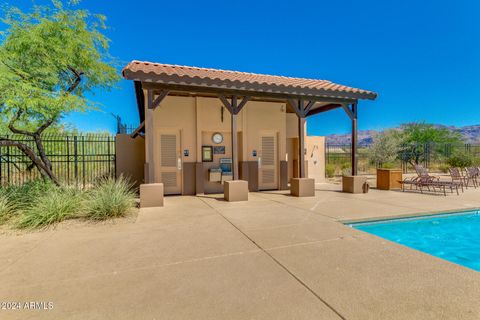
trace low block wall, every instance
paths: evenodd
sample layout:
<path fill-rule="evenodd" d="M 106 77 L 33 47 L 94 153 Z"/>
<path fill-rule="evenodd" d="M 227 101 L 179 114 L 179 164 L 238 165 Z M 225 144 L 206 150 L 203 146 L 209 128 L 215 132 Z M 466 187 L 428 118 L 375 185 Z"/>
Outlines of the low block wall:
<path fill-rule="evenodd" d="M 308 174 L 306 176 L 315 180 L 315 182 L 325 182 L 325 137 L 321 136 L 307 136 L 306 138 L 305 145 L 307 152 L 304 159 L 308 162 L 307 167 Z"/>
<path fill-rule="evenodd" d="M 116 137 L 116 143 L 115 147 L 116 153 L 116 176 L 118 177 L 122 175 L 130 179 L 135 185 L 137 187 L 144 182 L 145 146 L 145 138 L 138 136 L 135 138 L 131 138 L 130 135 L 124 134 L 118 134 Z"/>

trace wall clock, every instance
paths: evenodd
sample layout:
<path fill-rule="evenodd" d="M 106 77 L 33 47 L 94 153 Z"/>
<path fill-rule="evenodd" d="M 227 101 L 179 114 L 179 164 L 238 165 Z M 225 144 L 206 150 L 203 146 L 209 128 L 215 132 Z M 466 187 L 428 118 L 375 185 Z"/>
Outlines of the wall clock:
<path fill-rule="evenodd" d="M 222 134 L 217 132 L 212 135 L 212 139 L 213 143 L 218 144 L 222 143 L 223 141 L 223 136 Z"/>

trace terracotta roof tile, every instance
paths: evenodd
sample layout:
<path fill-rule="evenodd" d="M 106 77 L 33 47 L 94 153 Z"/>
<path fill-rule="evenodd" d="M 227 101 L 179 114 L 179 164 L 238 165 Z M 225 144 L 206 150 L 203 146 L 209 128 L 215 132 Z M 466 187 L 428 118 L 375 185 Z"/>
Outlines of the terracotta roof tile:
<path fill-rule="evenodd" d="M 184 85 L 206 87 L 206 86 L 249 91 L 259 91 L 302 95 L 334 97 L 356 99 L 375 99 L 377 94 L 371 91 L 340 85 L 327 80 L 310 79 L 281 76 L 259 74 L 243 72 L 214 69 L 175 65 L 155 63 L 140 61 L 132 61 L 123 69 L 122 74 L 125 79 L 168 84 Z"/>

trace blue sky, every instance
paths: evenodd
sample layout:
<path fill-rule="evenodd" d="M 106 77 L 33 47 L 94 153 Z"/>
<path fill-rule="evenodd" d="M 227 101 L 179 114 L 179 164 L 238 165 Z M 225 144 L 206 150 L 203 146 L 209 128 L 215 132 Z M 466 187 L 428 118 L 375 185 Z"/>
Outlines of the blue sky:
<path fill-rule="evenodd" d="M 423 121 L 453 125 L 480 124 L 480 27 L 478 23 L 480 12 L 480 1 L 412 0 L 395 1 L 375 0 L 349 1 L 235 1 L 156 1 L 150 0 L 112 1 L 84 0 L 80 6 L 107 16 L 110 29 L 107 34 L 111 41 L 111 54 L 125 64 L 132 59 L 262 73 L 325 79 L 378 92 L 380 97 L 374 102 L 362 101 L 359 105 L 359 129 L 381 129 L 412 121 Z M 103 111 L 69 115 L 65 120 L 84 130 L 115 130 L 115 120 L 109 113 L 119 114 L 127 124 L 136 125 L 138 121 L 132 83 L 124 80 L 112 92 L 98 92 L 91 98 L 103 104 Z M 350 130 L 348 118 L 340 109 L 309 118 L 308 129 L 309 135 L 323 135 L 335 133 L 346 133 Z M 31 1 L 17 0 L 9 3 L 25 7 Z"/>

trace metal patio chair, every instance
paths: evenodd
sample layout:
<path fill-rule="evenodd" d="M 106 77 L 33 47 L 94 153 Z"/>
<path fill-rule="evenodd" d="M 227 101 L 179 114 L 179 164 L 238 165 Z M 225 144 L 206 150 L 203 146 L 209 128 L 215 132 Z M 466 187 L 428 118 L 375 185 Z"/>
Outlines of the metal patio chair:
<path fill-rule="evenodd" d="M 463 176 L 459 168 L 449 168 L 449 172 L 453 183 L 454 182 L 459 183 L 462 189 L 462 193 L 464 191 L 463 189 L 464 185 L 467 190 L 468 188 L 468 186 L 467 181 L 465 176 Z"/>
<path fill-rule="evenodd" d="M 467 185 L 467 187 L 470 181 L 471 181 L 473 185 L 473 186 L 475 189 L 478 185 L 478 177 L 479 175 L 478 168 L 474 167 L 468 167 L 466 168 L 465 169 L 465 176 Z"/>

